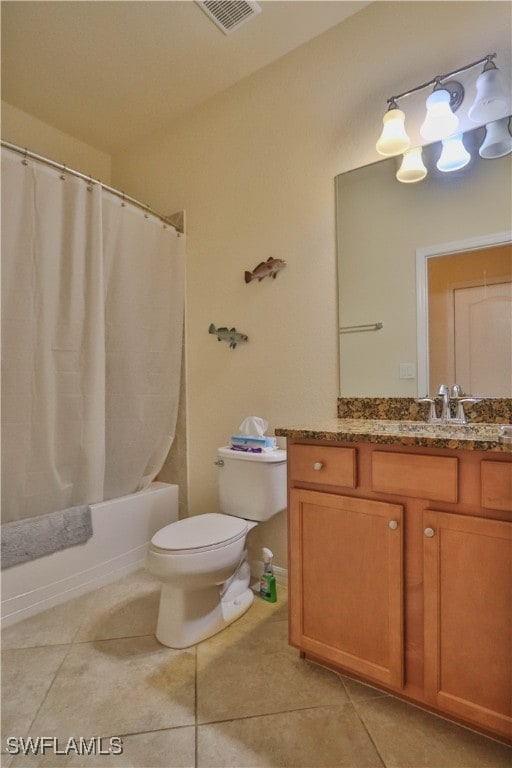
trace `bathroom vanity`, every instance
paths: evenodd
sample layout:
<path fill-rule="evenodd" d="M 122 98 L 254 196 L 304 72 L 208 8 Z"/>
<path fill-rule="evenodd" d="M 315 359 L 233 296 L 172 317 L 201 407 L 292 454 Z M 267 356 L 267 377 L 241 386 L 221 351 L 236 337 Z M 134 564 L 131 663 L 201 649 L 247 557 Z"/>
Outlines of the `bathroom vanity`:
<path fill-rule="evenodd" d="M 498 424 L 445 428 L 420 422 L 341 418 L 325 424 L 275 430 L 288 441 L 289 547 L 289 640 L 303 655 L 506 741 L 512 741 L 512 451 L 509 443 L 498 441 Z"/>

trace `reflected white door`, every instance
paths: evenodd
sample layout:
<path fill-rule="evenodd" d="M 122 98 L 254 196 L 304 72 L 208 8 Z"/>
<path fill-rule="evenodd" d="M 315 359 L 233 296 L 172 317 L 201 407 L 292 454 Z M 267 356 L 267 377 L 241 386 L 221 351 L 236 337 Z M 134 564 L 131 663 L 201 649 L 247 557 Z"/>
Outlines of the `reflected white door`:
<path fill-rule="evenodd" d="M 472 395 L 485 395 L 492 391 L 494 397 L 512 397 L 512 282 L 458 289 L 454 290 L 455 369 L 455 380 L 463 387 L 463 391 Z"/>

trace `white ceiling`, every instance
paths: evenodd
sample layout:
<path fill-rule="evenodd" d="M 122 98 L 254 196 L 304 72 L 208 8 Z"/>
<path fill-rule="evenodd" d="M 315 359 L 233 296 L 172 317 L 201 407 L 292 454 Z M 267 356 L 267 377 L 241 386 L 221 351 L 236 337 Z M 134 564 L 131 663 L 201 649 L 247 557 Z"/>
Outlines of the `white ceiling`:
<path fill-rule="evenodd" d="M 123 0 L 54 2 L 50 1 L 22 2 L 7 0 L 2 3 L 2 100 L 107 153 L 114 153 L 135 141 L 167 126 L 179 116 L 342 21 L 370 3 L 342 0 L 263 0 L 261 13 L 228 35 L 223 34 L 192 0 Z"/>

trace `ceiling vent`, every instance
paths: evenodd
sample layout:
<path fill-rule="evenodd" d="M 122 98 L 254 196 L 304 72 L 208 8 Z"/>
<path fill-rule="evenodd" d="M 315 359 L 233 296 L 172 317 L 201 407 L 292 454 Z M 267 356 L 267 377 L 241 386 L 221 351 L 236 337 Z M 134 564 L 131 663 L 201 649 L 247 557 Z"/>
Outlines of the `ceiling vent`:
<path fill-rule="evenodd" d="M 242 25 L 261 12 L 261 8 L 258 3 L 251 0 L 208 0 L 200 1 L 196 0 L 197 3 L 223 33 L 227 35 Z"/>

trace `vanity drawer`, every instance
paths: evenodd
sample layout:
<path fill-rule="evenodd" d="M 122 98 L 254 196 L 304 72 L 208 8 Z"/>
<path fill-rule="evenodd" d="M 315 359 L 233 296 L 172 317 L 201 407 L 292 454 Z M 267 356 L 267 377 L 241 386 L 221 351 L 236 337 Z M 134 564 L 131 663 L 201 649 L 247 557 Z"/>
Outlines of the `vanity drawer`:
<path fill-rule="evenodd" d="M 458 498 L 458 458 L 402 453 L 394 453 L 375 451 L 372 456 L 372 490 L 376 491 L 437 501 L 456 502 Z"/>
<path fill-rule="evenodd" d="M 481 503 L 483 507 L 506 511 L 512 511 L 512 463 L 484 460 L 481 463 Z"/>
<path fill-rule="evenodd" d="M 289 448 L 289 456 L 290 478 L 292 482 L 299 482 L 314 483 L 355 488 L 357 484 L 356 449 L 352 448 L 306 445 L 294 445 Z"/>

